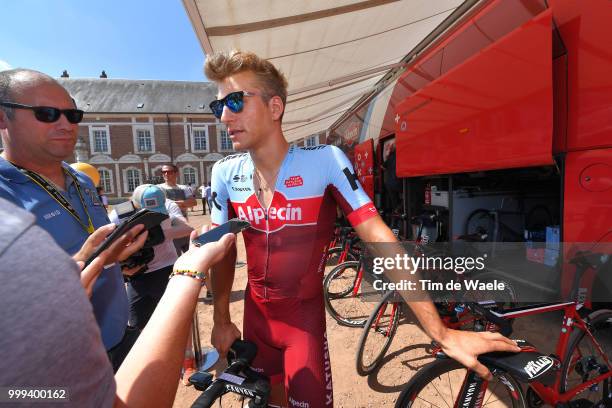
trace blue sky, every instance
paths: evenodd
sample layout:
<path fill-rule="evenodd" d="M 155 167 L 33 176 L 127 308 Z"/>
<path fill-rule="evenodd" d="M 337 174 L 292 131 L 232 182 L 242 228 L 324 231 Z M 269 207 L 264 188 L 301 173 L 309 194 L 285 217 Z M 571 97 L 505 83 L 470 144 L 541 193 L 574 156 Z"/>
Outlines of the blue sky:
<path fill-rule="evenodd" d="M 2 19 L 0 26 L 0 70 L 12 67 L 22 67 L 36 69 L 55 77 L 59 77 L 64 69 L 74 78 L 97 77 L 104 68 L 110 78 L 184 80 L 195 81 L 205 81 L 203 70 L 204 55 L 186 13 L 181 0 L 0 0 Z"/>

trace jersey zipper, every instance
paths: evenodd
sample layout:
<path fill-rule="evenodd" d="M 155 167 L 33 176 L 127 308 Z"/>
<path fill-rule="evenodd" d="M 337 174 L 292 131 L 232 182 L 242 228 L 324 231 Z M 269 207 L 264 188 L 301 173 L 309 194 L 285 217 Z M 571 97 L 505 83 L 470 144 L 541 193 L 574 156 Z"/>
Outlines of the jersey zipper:
<path fill-rule="evenodd" d="M 267 293 L 268 286 L 267 277 L 269 269 L 270 254 L 269 241 L 269 218 L 268 216 L 270 207 L 272 206 L 274 200 L 274 196 L 277 190 L 277 186 L 279 181 L 284 175 L 286 162 L 288 162 L 290 156 L 293 152 L 292 148 L 294 147 L 290 146 L 283 161 L 282 162 L 274 184 L 274 189 L 272 194 L 272 198 L 269 205 L 266 207 L 259 201 L 259 197 L 255 194 L 257 200 L 261 208 L 265 208 L 266 231 L 266 256 L 264 274 L 264 299 L 268 299 L 268 291 Z M 253 173 L 255 172 L 255 168 L 253 163 Z M 255 191 L 254 184 L 253 185 L 253 191 Z M 254 176 L 252 176 L 252 180 L 254 180 Z"/>

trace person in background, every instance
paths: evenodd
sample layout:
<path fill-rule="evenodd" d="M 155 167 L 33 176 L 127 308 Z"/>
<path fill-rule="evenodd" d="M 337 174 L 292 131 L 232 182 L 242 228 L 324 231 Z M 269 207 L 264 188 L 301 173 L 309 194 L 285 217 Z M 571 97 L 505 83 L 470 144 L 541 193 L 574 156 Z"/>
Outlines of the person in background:
<path fill-rule="evenodd" d="M 136 209 L 146 208 L 169 216 L 161 225 L 165 240 L 161 243 L 152 247 L 154 258 L 144 266 L 139 266 L 136 272 L 129 269 L 127 279 L 127 289 L 130 313 L 129 318 L 130 325 L 137 327 L 143 331 L 166 289 L 172 269 L 178 257 L 172 241 L 177 238 L 188 238 L 193 228 L 188 225 L 175 201 L 167 200 L 164 191 L 158 186 L 150 184 L 144 184 L 137 187 L 132 194 L 131 201 Z M 196 364 L 190 340 L 185 352 L 183 381 L 187 386 L 188 378 L 195 372 Z M 110 218 L 113 223 L 120 223 L 119 217 L 116 212 L 112 210 Z"/>
<path fill-rule="evenodd" d="M 205 188 L 204 192 L 207 204 L 208 204 L 209 211 L 212 215 L 212 204 L 213 206 L 212 197 L 212 193 L 211 184 L 209 181 L 207 185 Z"/>
<path fill-rule="evenodd" d="M 173 239 L 187 237 L 194 229 L 188 225 L 176 203 L 166 199 L 164 191 L 156 185 L 144 184 L 137 187 L 132 194 L 131 201 L 136 209 L 145 208 L 170 216 L 161 223 L 162 230 L 165 238 L 162 243 L 153 246 L 152 251 L 154 255 L 153 259 L 145 265 L 139 265 L 137 271 L 129 271 L 127 290 L 129 302 L 129 320 L 131 325 L 143 330 L 164 292 L 173 266 L 178 257 L 174 248 Z M 114 209 L 109 215 L 110 221 L 118 225 L 121 221 L 117 213 Z"/>
<path fill-rule="evenodd" d="M 198 188 L 198 196 L 200 197 L 202 204 L 202 215 L 206 215 L 206 199 L 205 192 L 206 184 L 204 183 L 199 187 Z"/>
<path fill-rule="evenodd" d="M 0 339 L 0 360 L 6 369 L 0 370 L 0 387 L 24 388 L 31 387 L 46 389 L 57 387 L 67 390 L 67 399 L 48 401 L 42 405 L 61 401 L 60 406 L 81 407 L 170 407 L 174 402 L 184 350 L 201 287 L 203 272 L 222 259 L 235 241 L 234 234 L 226 234 L 220 241 L 191 249 L 177 260 L 166 290 L 143 332 L 113 378 L 113 369 L 108 360 L 96 320 L 84 286 L 89 288 L 109 270 L 103 270 L 103 265 L 114 258 L 142 227 L 131 230 L 132 236 L 118 242 L 79 273 L 79 267 L 43 228 L 37 225 L 35 216 L 0 198 L 0 263 L 5 273 L 0 273 L 0 320 L 3 324 Z M 97 229 L 90 239 L 98 240 L 114 229 L 113 224 Z M 91 255 L 98 243 L 87 240 L 89 250 L 84 252 L 84 256 Z M 139 236 L 141 245 L 147 237 L 146 232 Z"/>
<path fill-rule="evenodd" d="M 96 189 L 98 196 L 104 207 L 108 212 L 108 198 L 105 194 L 103 187 L 99 186 Z"/>
<path fill-rule="evenodd" d="M 189 208 L 196 205 L 196 201 L 188 187 L 184 185 L 177 184 L 178 174 L 178 167 L 173 164 L 167 164 L 162 166 L 161 172 L 165 182 L 157 185 L 165 191 L 167 199 L 174 201 L 179 207 L 185 219 L 188 219 L 187 212 Z M 188 238 L 181 238 L 174 241 L 174 243 L 177 253 L 179 254 L 187 250 L 189 246 Z"/>
<path fill-rule="evenodd" d="M 0 158 L 0 197 L 36 215 L 38 225 L 48 232 L 59 246 L 70 255 L 77 254 L 89 236 L 98 228 L 109 223 L 106 211 L 89 177 L 69 166 L 64 160 L 72 155 L 77 138 L 78 124 L 83 119 L 83 111 L 78 109 L 68 92 L 54 79 L 38 71 L 19 68 L 0 72 L 0 132 L 4 149 Z M 119 265 L 112 262 L 96 282 L 91 299 L 94 313 L 101 331 L 103 342 L 116 370 L 135 339 L 132 331 L 128 329 L 128 302 Z"/>

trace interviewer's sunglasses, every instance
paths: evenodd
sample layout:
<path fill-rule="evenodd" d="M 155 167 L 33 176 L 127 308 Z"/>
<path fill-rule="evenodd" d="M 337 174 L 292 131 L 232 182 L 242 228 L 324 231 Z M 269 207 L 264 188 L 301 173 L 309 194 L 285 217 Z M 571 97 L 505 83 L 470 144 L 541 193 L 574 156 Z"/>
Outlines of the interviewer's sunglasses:
<path fill-rule="evenodd" d="M 233 113 L 237 113 L 241 112 L 244 106 L 244 96 L 255 96 L 256 94 L 246 91 L 238 91 L 227 94 L 224 98 L 211 102 L 209 106 L 213 113 L 216 118 L 220 119 L 222 115 L 224 106 L 227 106 Z"/>
<path fill-rule="evenodd" d="M 32 106 L 9 102 L 0 102 L 1 106 L 18 109 L 25 109 L 32 110 L 37 120 L 47 123 L 52 123 L 58 121 L 62 113 L 70 123 L 77 124 L 82 121 L 84 112 L 78 109 L 59 109 L 54 107 L 40 106 Z"/>

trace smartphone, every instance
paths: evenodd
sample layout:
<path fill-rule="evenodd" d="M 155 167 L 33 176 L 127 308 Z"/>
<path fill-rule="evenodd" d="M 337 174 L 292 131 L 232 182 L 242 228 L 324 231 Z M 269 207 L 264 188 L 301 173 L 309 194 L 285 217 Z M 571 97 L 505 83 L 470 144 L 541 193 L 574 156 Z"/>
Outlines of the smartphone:
<path fill-rule="evenodd" d="M 234 218 L 221 225 L 218 226 L 202 234 L 193 240 L 192 241 L 193 244 L 198 247 L 210 242 L 214 242 L 219 240 L 222 236 L 228 233 L 232 233 L 236 234 L 252 225 L 247 221 L 236 218 Z"/>
<path fill-rule="evenodd" d="M 145 209 L 141 209 L 134 214 L 119 225 L 115 229 L 89 258 L 85 262 L 85 267 L 89 265 L 90 263 L 113 243 L 117 239 L 131 228 L 139 224 L 144 224 L 145 227 L 143 231 L 153 228 L 160 225 L 162 221 L 168 218 L 168 215 Z"/>

